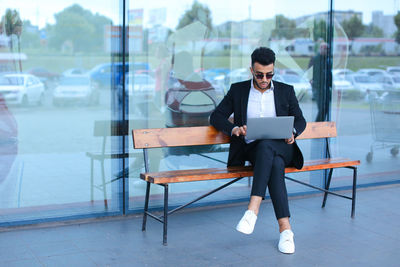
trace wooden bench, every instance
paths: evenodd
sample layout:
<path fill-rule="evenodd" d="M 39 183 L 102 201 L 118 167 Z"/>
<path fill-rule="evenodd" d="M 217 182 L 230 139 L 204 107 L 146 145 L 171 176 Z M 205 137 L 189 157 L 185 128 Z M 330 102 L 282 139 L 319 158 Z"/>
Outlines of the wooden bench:
<path fill-rule="evenodd" d="M 145 164 L 145 173 L 141 173 L 140 177 L 147 182 L 143 219 L 142 230 L 146 231 L 146 225 L 147 215 L 163 223 L 163 244 L 167 245 L 167 236 L 168 216 L 177 211 L 246 177 L 251 177 L 253 173 L 251 166 L 194 169 L 188 170 L 177 170 L 157 172 L 149 172 L 148 149 L 153 148 L 224 144 L 229 143 L 230 137 L 210 126 L 192 127 L 149 129 L 143 129 L 133 130 L 133 141 L 135 149 L 143 149 L 144 160 Z M 306 161 L 301 170 L 291 167 L 285 169 L 285 174 L 310 171 L 323 170 L 329 170 L 328 178 L 324 188 L 317 187 L 313 185 L 287 177 L 285 178 L 298 183 L 320 190 L 324 192 L 322 207 L 324 207 L 327 199 L 327 195 L 331 194 L 352 200 L 351 211 L 351 217 L 354 218 L 356 194 L 357 168 L 356 166 L 360 164 L 360 160 L 352 160 L 345 158 L 329 158 Z M 218 179 L 234 179 L 221 186 L 199 197 L 188 203 L 169 211 L 168 208 L 168 185 L 174 183 L 213 180 Z M 352 196 L 351 197 L 333 192 L 329 190 L 333 169 L 336 168 L 349 168 L 353 170 Z M 338 136 L 337 135 L 335 122 L 309 122 L 305 130 L 296 140 L 306 139 L 329 138 Z M 158 216 L 148 211 L 150 188 L 150 184 L 157 184 L 164 187 L 164 210 L 162 216 Z M 328 150 L 329 156 L 329 146 L 327 146 Z"/>

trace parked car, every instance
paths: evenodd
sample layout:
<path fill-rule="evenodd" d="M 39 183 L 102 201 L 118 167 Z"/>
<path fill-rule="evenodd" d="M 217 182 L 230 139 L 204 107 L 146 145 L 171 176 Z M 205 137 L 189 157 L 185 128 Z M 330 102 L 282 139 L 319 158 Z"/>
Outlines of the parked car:
<path fill-rule="evenodd" d="M 88 71 L 82 68 L 71 68 L 69 69 L 68 69 L 62 72 L 62 76 L 78 75 L 82 75 L 86 73 Z"/>
<path fill-rule="evenodd" d="M 63 104 L 74 103 L 82 103 L 88 105 L 93 105 L 99 103 L 99 91 L 97 87 L 92 83 L 88 75 L 72 75 L 70 76 L 65 76 L 61 78 L 58 86 L 54 89 L 53 96 L 53 103 L 55 106 L 59 106 Z"/>
<path fill-rule="evenodd" d="M 357 72 L 357 74 L 364 74 L 372 76 L 381 75 L 387 75 L 386 71 L 381 69 L 377 69 L 371 68 L 367 69 L 367 68 L 365 69 L 359 69 Z"/>
<path fill-rule="evenodd" d="M 386 68 L 386 72 L 391 75 L 396 75 L 400 76 L 400 66 L 396 67 L 388 67 Z"/>
<path fill-rule="evenodd" d="M 354 88 L 360 92 L 360 96 L 363 97 L 367 95 L 369 91 L 382 91 L 382 85 L 376 82 L 371 76 L 364 74 L 357 74 L 357 73 L 352 75 L 346 76 L 346 80 L 350 82 L 353 86 Z"/>
<path fill-rule="evenodd" d="M 293 86 L 296 94 L 296 96 L 299 101 L 311 98 L 312 94 L 312 88 L 310 82 L 306 79 L 296 74 L 282 74 L 284 75 L 275 74 L 273 80 L 280 81 L 289 84 Z"/>
<path fill-rule="evenodd" d="M 23 106 L 27 106 L 31 104 L 42 104 L 44 99 L 44 94 L 45 88 L 43 83 L 36 77 L 32 75 L 28 74 L 8 74 L 0 76 L 0 92 L 8 104 L 17 104 Z"/>
<path fill-rule="evenodd" d="M 301 69 L 283 69 L 275 68 L 274 71 L 275 74 L 286 75 L 295 75 L 300 76 L 305 72 Z"/>
<path fill-rule="evenodd" d="M 41 82 L 45 85 L 46 89 L 51 88 L 58 80 L 60 76 L 60 74 L 49 70 L 43 67 L 36 67 L 27 71 L 27 73 L 31 74 L 39 78 Z"/>
<path fill-rule="evenodd" d="M 349 76 L 343 75 L 336 75 L 331 77 L 333 77 L 332 86 L 333 84 L 333 90 L 335 90 L 342 98 L 347 99 L 356 100 L 360 98 L 361 98 L 362 94 L 361 94 L 360 90 L 356 89 L 351 82 L 345 78 Z"/>
<path fill-rule="evenodd" d="M 229 89 L 230 84 L 242 81 L 247 80 L 251 78 L 251 74 L 249 69 L 247 68 L 238 68 L 240 69 L 235 69 L 231 71 L 226 75 L 225 79 L 225 83 Z"/>
<path fill-rule="evenodd" d="M 127 91 L 130 98 L 134 98 L 134 102 L 136 103 L 143 102 L 147 102 L 153 100 L 155 95 L 155 81 L 150 75 L 146 74 L 130 74 L 126 76 L 126 85 L 125 87 Z"/>
<path fill-rule="evenodd" d="M 340 76 L 346 76 L 354 74 L 354 71 L 353 71 L 349 69 L 344 68 L 342 69 L 333 69 L 332 71 L 332 75 L 337 77 Z"/>
<path fill-rule="evenodd" d="M 399 89 L 400 87 L 400 76 L 384 75 L 382 76 L 373 76 L 372 79 L 374 81 L 380 84 L 381 84 L 383 90 L 388 90 Z"/>
<path fill-rule="evenodd" d="M 93 82 L 102 88 L 109 88 L 113 86 L 120 86 L 122 83 L 122 79 L 123 65 L 120 61 L 116 63 L 106 63 L 95 66 L 92 70 L 89 71 L 89 75 L 92 81 Z M 150 67 L 148 63 L 138 62 L 131 63 L 125 63 L 125 73 L 150 73 Z"/>

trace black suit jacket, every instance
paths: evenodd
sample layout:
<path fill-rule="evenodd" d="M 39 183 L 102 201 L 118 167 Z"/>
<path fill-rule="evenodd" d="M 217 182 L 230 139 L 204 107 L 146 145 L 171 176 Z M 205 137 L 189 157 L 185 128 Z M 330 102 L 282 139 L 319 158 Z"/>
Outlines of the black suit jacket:
<path fill-rule="evenodd" d="M 228 161 L 228 166 L 241 166 L 245 164 L 244 151 L 244 147 L 246 144 L 243 137 L 231 136 L 232 129 L 236 126 L 242 126 L 247 124 L 247 111 L 248 101 L 251 84 L 251 80 L 241 82 L 232 84 L 230 90 L 211 115 L 210 118 L 210 124 L 231 137 Z M 304 130 L 306 126 L 306 122 L 303 116 L 292 86 L 279 82 L 273 80 L 274 88 L 274 95 L 276 114 L 278 116 L 294 116 L 295 137 L 301 134 Z M 299 169 L 302 168 L 304 161 L 302 154 L 296 143 L 294 143 L 294 150 L 292 163 L 291 165 Z M 234 123 L 232 124 L 228 119 L 233 112 L 234 114 Z"/>

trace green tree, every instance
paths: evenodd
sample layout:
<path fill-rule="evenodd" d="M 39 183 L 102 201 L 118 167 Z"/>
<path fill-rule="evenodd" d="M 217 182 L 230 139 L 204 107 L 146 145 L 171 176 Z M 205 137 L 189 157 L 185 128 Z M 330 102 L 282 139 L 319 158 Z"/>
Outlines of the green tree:
<path fill-rule="evenodd" d="M 4 29 L 5 33 L 10 39 L 10 43 L 9 44 L 11 53 L 12 51 L 13 53 L 13 36 L 17 36 L 18 49 L 18 53 L 20 53 L 20 38 L 22 30 L 22 21 L 19 14 L 17 10 L 7 9 L 6 12 L 1 21 L 1 25 Z M 20 71 L 22 71 L 22 67 L 21 60 L 19 60 L 19 67 Z"/>
<path fill-rule="evenodd" d="M 271 36 L 275 38 L 293 39 L 297 37 L 306 37 L 308 33 L 307 29 L 301 28 L 297 28 L 296 23 L 296 22 L 287 18 L 282 15 L 277 15 L 275 18 L 276 23 L 275 24 L 275 29 L 272 31 Z"/>
<path fill-rule="evenodd" d="M 365 26 L 363 25 L 361 20 L 355 15 L 354 15 L 348 20 L 346 20 L 342 22 L 342 26 L 345 32 L 350 40 L 354 40 L 354 38 L 356 38 L 362 35 L 364 31 Z"/>
<path fill-rule="evenodd" d="M 196 21 L 200 22 L 207 27 L 207 28 L 210 33 L 213 27 L 212 24 L 211 10 L 205 5 L 200 4 L 197 0 L 193 2 L 191 9 L 187 10 L 180 19 L 178 25 L 175 29 L 179 29 L 184 27 Z"/>
<path fill-rule="evenodd" d="M 363 25 L 361 20 L 355 15 L 354 15 L 348 20 L 346 20 L 342 22 L 342 26 L 350 41 L 351 41 L 350 50 L 351 51 L 352 51 L 353 43 L 354 39 L 362 35 L 364 31 L 365 26 Z"/>
<path fill-rule="evenodd" d="M 364 29 L 364 31 L 362 35 L 364 37 L 384 37 L 384 33 L 382 29 L 380 27 L 376 26 L 371 23 L 372 24 L 367 25 Z"/>
<path fill-rule="evenodd" d="M 24 20 L 23 23 L 22 31 L 21 36 L 21 48 L 23 49 L 27 49 L 27 48 L 31 49 L 40 47 L 40 34 L 37 27 L 33 26 L 29 20 Z"/>
<path fill-rule="evenodd" d="M 326 21 L 322 19 L 318 20 L 319 21 L 314 20 L 313 35 L 313 40 L 316 41 L 322 40 L 326 42 L 327 32 Z"/>
<path fill-rule="evenodd" d="M 47 25 L 46 30 L 48 32 L 49 40 L 49 46 L 59 51 L 63 46 L 70 45 L 73 52 L 81 52 L 98 51 L 102 49 L 104 41 L 104 26 L 112 24 L 111 20 L 104 16 L 97 14 L 93 15 L 89 10 L 83 9 L 79 4 L 75 4 L 54 15 L 56 22 L 54 25 Z"/>
<path fill-rule="evenodd" d="M 398 44 L 400 44 L 400 12 L 399 10 L 396 16 L 394 16 L 394 22 L 397 28 L 397 30 L 395 34 L 395 39 Z"/>

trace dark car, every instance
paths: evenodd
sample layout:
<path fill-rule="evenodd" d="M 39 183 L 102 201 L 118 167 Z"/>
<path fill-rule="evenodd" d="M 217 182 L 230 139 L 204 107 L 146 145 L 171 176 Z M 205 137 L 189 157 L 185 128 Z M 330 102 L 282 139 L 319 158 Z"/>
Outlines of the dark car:
<path fill-rule="evenodd" d="M 60 78 L 60 74 L 55 72 L 50 71 L 47 69 L 43 67 L 36 67 L 27 71 L 27 73 L 31 74 L 39 78 L 40 80 L 45 86 L 47 88 L 51 87 L 51 85 L 55 83 Z"/>
<path fill-rule="evenodd" d="M 89 73 L 91 80 L 98 86 L 102 88 L 112 87 L 117 86 L 122 84 L 123 63 L 119 62 L 117 63 L 106 63 L 95 66 Z M 125 73 L 131 72 L 134 73 L 147 73 L 150 71 L 150 67 L 148 63 L 138 62 L 131 63 L 125 63 Z"/>

